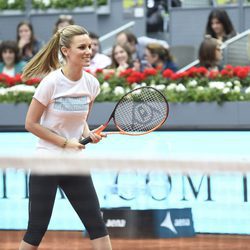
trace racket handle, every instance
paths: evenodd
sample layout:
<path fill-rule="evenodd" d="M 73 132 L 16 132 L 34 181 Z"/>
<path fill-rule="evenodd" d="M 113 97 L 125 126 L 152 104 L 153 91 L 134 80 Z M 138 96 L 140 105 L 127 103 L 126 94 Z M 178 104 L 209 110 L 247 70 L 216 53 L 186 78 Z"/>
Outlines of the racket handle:
<path fill-rule="evenodd" d="M 87 137 L 87 138 L 80 140 L 80 144 L 85 145 L 93 141 L 92 140 L 90 137 Z"/>
<path fill-rule="evenodd" d="M 93 141 L 92 140 L 90 137 L 86 137 L 85 139 L 80 140 L 80 142 L 79 143 L 83 145 L 85 145 Z M 107 126 L 107 123 L 106 125 L 102 125 L 98 128 L 97 129 L 95 132 L 96 134 L 100 134 Z"/>

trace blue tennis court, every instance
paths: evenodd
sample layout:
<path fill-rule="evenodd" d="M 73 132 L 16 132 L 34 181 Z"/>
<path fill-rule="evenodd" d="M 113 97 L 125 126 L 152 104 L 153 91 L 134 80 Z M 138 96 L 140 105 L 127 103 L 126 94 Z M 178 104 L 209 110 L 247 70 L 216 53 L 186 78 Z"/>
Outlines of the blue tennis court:
<path fill-rule="evenodd" d="M 109 154 L 118 154 L 122 157 L 142 155 L 151 155 L 156 158 L 158 157 L 167 155 L 175 157 L 188 156 L 205 156 L 245 157 L 249 156 L 250 136 L 250 131 L 175 131 L 177 132 L 170 131 L 168 132 L 156 132 L 143 136 L 135 137 L 119 135 L 109 135 L 108 137 L 98 144 L 94 145 L 89 144 L 83 153 L 104 155 Z M 0 133 L 1 146 L 0 151 L 2 155 L 30 155 L 34 150 L 37 139 L 35 136 L 29 133 L 21 132 L 16 132 L 14 133 Z"/>

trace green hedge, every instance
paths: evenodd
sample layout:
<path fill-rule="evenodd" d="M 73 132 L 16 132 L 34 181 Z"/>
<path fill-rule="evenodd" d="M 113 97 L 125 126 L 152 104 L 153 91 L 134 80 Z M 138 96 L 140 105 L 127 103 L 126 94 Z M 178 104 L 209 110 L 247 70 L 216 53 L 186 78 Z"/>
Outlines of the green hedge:
<path fill-rule="evenodd" d="M 50 8 L 55 9 L 73 9 L 79 7 L 93 6 L 94 4 L 94 0 L 52 0 L 48 1 L 48 3 L 42 0 L 32 0 L 32 8 L 35 9 L 45 10 Z M 11 1 L 5 0 L 0 0 L 0 10 L 19 10 L 24 11 L 25 9 L 25 2 L 28 0 L 16 0 L 9 2 Z M 108 0 L 97 0 L 97 6 L 106 5 L 108 4 Z"/>

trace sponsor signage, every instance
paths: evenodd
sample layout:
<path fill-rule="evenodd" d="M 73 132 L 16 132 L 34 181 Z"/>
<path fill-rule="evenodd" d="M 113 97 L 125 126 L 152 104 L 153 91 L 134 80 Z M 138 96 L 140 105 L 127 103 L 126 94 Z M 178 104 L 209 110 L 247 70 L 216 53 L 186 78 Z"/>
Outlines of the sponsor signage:
<path fill-rule="evenodd" d="M 143 210 L 117 209 L 103 209 L 103 216 L 107 227 L 111 237 L 128 238 L 163 238 L 190 237 L 195 235 L 191 210 L 190 208 L 184 208 L 180 209 L 165 209 Z"/>

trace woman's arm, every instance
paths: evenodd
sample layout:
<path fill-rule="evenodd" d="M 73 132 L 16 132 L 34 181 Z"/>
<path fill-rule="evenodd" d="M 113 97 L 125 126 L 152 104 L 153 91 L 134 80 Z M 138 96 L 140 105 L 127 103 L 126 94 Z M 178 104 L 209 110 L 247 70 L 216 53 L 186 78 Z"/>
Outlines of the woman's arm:
<path fill-rule="evenodd" d="M 63 148 L 69 148 L 76 149 L 76 150 L 84 148 L 84 146 L 78 142 L 79 141 L 73 139 L 69 140 L 68 139 L 63 137 L 44 127 L 40 124 L 40 120 L 42 115 L 46 108 L 46 107 L 39 102 L 39 101 L 34 98 L 33 98 L 28 111 L 27 113 L 25 125 L 26 130 L 32 133 L 40 138 L 56 145 Z"/>

